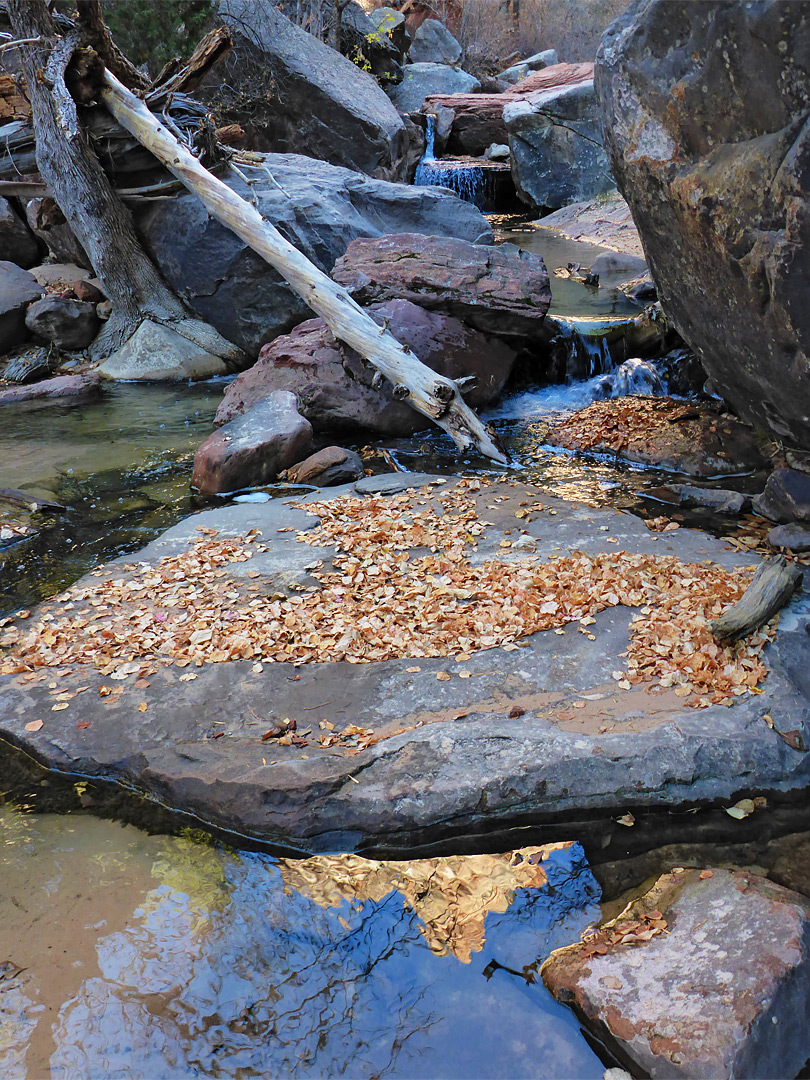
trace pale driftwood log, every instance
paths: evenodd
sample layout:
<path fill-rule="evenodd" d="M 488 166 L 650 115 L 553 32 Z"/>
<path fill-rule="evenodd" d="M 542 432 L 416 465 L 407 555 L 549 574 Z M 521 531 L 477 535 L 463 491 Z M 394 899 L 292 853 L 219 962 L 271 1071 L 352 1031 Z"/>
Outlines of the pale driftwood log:
<path fill-rule="evenodd" d="M 393 393 L 444 429 L 462 450 L 474 447 L 485 455 L 504 464 L 509 461 L 497 437 L 464 402 L 456 383 L 433 372 L 397 341 L 387 328 L 380 328 L 340 285 L 334 282 L 282 236 L 274 226 L 263 218 L 258 210 L 210 173 L 110 71 L 105 71 L 102 98 L 112 115 L 203 202 L 208 211 L 280 272 L 292 288 L 326 321 L 335 337 L 357 351 L 393 384 Z"/>
<path fill-rule="evenodd" d="M 714 637 L 722 641 L 735 641 L 758 629 L 787 604 L 801 583 L 802 571 L 796 564 L 788 563 L 782 555 L 762 564 L 740 600 L 709 625 Z"/>

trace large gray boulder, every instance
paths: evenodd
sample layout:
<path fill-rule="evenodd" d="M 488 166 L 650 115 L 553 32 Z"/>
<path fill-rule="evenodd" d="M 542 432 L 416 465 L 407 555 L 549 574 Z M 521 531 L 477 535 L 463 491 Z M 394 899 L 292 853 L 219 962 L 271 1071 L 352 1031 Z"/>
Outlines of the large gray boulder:
<path fill-rule="evenodd" d="M 271 176 L 258 167 L 241 166 L 242 171 L 259 182 L 249 187 L 236 173 L 224 173 L 223 180 L 244 198 L 257 198 L 259 211 L 320 268 L 328 273 L 355 238 L 402 232 L 422 232 L 491 243 L 492 233 L 489 223 L 475 207 L 437 188 L 419 188 L 380 181 L 308 157 L 267 154 L 265 161 Z M 198 198 L 186 192 L 174 199 L 154 203 L 139 214 L 138 224 L 147 249 L 174 290 L 187 301 L 196 313 L 249 354 L 256 357 L 262 345 L 310 316 L 312 312 L 273 269 L 228 229 L 211 218 Z"/>
<path fill-rule="evenodd" d="M 409 140 L 403 122 L 374 78 L 343 56 L 288 20 L 271 0 L 221 0 L 219 14 L 234 34 L 234 50 L 207 80 L 205 94 L 216 101 L 225 121 L 236 121 L 249 128 L 258 150 L 303 153 L 383 179 L 400 179 Z"/>
<path fill-rule="evenodd" d="M 414 33 L 409 55 L 412 63 L 433 63 L 454 65 L 461 61 L 462 53 L 461 45 L 445 26 L 438 19 L 426 19 Z"/>
<path fill-rule="evenodd" d="M 589 199 L 612 190 L 615 186 L 606 152 L 602 145 L 601 124 L 591 79 L 574 85 L 532 92 L 505 105 L 503 116 L 509 138 L 513 175 L 517 192 L 521 199 L 534 209 L 557 209 L 572 202 Z"/>
<path fill-rule="evenodd" d="M 107 357 L 98 369 L 102 378 L 138 382 L 153 382 L 198 380 L 228 374 L 228 367 L 221 358 L 205 351 L 202 347 L 182 336 L 173 329 L 146 319 L 122 347 Z"/>
<path fill-rule="evenodd" d="M 8 261 L 27 269 L 40 261 L 40 249 L 37 241 L 25 222 L 12 206 L 6 198 L 0 198 L 0 260 Z"/>
<path fill-rule="evenodd" d="M 91 303 L 52 295 L 37 301 L 30 305 L 25 315 L 25 324 L 35 337 L 51 342 L 59 349 L 68 351 L 85 349 L 95 338 L 100 328 L 100 322 L 96 313 L 95 305 Z"/>
<path fill-rule="evenodd" d="M 479 80 L 465 71 L 440 63 L 422 62 L 406 65 L 401 83 L 388 89 L 388 95 L 393 103 L 400 112 L 414 112 L 420 110 L 427 97 L 436 94 L 447 95 L 473 92 L 481 86 Z"/>
<path fill-rule="evenodd" d="M 743 4 L 714 0 L 680 5 L 660 0 L 636 0 L 606 32 L 597 58 L 596 85 L 616 180 L 639 227 L 659 295 L 669 319 L 700 358 L 716 388 L 742 416 L 797 446 L 810 447 L 810 134 L 809 16 L 807 5 L 780 0 Z"/>

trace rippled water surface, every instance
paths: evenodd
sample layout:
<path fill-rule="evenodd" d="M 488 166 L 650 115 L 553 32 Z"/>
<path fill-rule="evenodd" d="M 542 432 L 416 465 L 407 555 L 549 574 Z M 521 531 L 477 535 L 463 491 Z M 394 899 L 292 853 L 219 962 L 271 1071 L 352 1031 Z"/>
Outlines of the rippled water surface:
<path fill-rule="evenodd" d="M 423 920 L 395 889 L 374 900 L 360 893 L 327 907 L 325 873 L 301 874 L 299 866 L 263 855 L 232 853 L 195 839 L 151 837 L 136 829 L 87 817 L 22 814 L 0 809 L 0 925 L 0 1073 L 4 1080 L 221 1077 L 601 1077 L 604 1067 L 582 1037 L 570 1012 L 555 1003 L 541 983 L 527 981 L 521 970 L 577 936 L 598 914 L 598 888 L 577 845 L 552 853 L 544 863 L 548 886 L 517 891 L 506 912 L 486 914 L 482 947 L 465 963 L 465 946 L 452 938 L 439 954 L 451 906 L 432 903 Z"/>

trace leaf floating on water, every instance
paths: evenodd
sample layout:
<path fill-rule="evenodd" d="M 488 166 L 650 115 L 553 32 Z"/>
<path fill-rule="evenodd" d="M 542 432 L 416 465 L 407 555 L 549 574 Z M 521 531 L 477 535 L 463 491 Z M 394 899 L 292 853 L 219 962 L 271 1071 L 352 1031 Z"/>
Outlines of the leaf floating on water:
<path fill-rule="evenodd" d="M 616 819 L 617 823 L 621 824 L 627 827 L 631 827 L 635 825 L 636 819 L 632 813 L 629 812 Z"/>
<path fill-rule="evenodd" d="M 749 799 L 743 799 L 733 806 L 725 808 L 725 812 L 734 818 L 740 820 L 750 816 L 756 808 L 753 800 Z"/>

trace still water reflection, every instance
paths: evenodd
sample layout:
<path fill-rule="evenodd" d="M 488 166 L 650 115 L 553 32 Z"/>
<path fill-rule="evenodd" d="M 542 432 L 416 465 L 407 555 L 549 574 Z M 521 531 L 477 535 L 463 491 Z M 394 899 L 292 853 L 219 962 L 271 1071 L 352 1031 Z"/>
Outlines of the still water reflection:
<path fill-rule="evenodd" d="M 604 1067 L 585 1042 L 571 1014 L 555 1003 L 540 982 L 526 981 L 522 968 L 572 940 L 598 915 L 598 888 L 577 845 L 547 853 L 535 888 L 500 889 L 496 882 L 508 871 L 508 858 L 483 856 L 481 885 L 457 864 L 439 859 L 429 872 L 435 883 L 412 891 L 404 882 L 422 872 L 412 864 L 381 864 L 350 888 L 351 870 L 339 857 L 291 864 L 261 854 L 233 853 L 196 839 L 151 837 L 134 828 L 74 815 L 67 818 L 0 811 L 0 923 L 4 928 L 0 975 L 0 1073 L 6 1080 L 221 1077 L 601 1077 Z M 447 935 L 458 907 L 481 905 L 481 934 Z"/>

